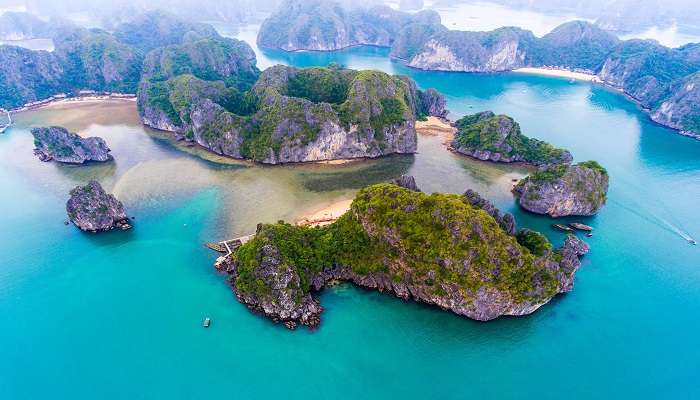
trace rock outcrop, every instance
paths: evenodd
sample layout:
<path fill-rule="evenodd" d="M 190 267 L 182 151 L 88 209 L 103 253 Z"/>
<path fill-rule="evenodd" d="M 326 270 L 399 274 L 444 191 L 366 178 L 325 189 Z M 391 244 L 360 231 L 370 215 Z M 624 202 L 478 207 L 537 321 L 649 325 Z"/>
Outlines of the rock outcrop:
<path fill-rule="evenodd" d="M 418 116 L 433 113 L 444 116 L 444 98 L 435 91 L 423 92 L 417 89 L 414 82 L 406 77 L 396 77 L 377 71 L 355 71 L 336 67 L 299 69 L 280 65 L 268 69 L 262 73 L 250 91 L 242 91 L 225 80 L 203 80 L 191 75 L 179 75 L 166 80 L 142 81 L 138 102 L 142 120 L 150 126 L 174 132 L 182 139 L 196 143 L 218 154 L 270 164 L 358 158 L 373 158 L 391 154 L 415 153 L 417 143 L 415 121 Z M 227 76 L 235 83 L 241 83 L 242 72 Z"/>
<path fill-rule="evenodd" d="M 588 251 L 587 245 L 574 237 L 568 237 L 562 248 L 554 250 L 543 235 L 536 236 L 537 254 L 531 251 L 532 244 L 521 245 L 518 239 L 504 231 L 492 216 L 481 208 L 472 206 L 465 196 L 441 194 L 428 195 L 389 184 L 369 186 L 360 192 L 353 203 L 350 211 L 333 224 L 320 228 L 299 227 L 281 223 L 273 225 L 259 225 L 256 236 L 217 266 L 228 274 L 237 298 L 249 308 L 292 329 L 299 324 L 314 328 L 319 325 L 322 308 L 315 294 L 333 281 L 348 281 L 362 287 L 392 294 L 402 299 L 417 301 L 477 320 L 487 321 L 503 315 L 525 315 L 533 312 L 556 295 L 572 289 L 574 274 L 580 265 L 579 258 Z"/>
<path fill-rule="evenodd" d="M 66 208 L 70 221 L 83 231 L 92 232 L 99 232 L 108 231 L 116 228 L 124 230 L 130 229 L 131 225 L 122 204 L 112 194 L 107 194 L 99 183 L 95 181 L 90 181 L 86 186 L 78 186 L 70 191 L 70 197 L 66 205 Z"/>
<path fill-rule="evenodd" d="M 505 115 L 496 115 L 489 111 L 465 116 L 454 124 L 459 129 L 451 146 L 457 152 L 480 160 L 506 163 L 521 162 L 537 166 L 556 164 L 569 164 L 574 159 L 568 151 L 554 147 L 546 142 L 524 136 L 521 132 L 519 124 L 510 117 Z"/>
<path fill-rule="evenodd" d="M 516 221 L 512 214 L 503 212 L 496 207 L 489 201 L 480 196 L 480 194 L 474 190 L 468 189 L 464 194 L 464 196 L 470 205 L 476 208 L 483 210 L 491 216 L 507 234 L 512 235 L 516 234 Z"/>
<path fill-rule="evenodd" d="M 446 100 L 443 95 L 433 88 L 430 88 L 419 93 L 419 98 L 421 106 L 421 114 L 427 116 L 434 116 L 440 118 L 446 118 L 448 113 L 446 106 Z"/>
<path fill-rule="evenodd" d="M 421 192 L 417 185 L 414 177 L 409 175 L 402 175 L 391 182 L 396 185 L 415 192 Z"/>
<path fill-rule="evenodd" d="M 520 206 L 531 212 L 541 214 L 547 214 L 553 217 L 571 216 L 590 216 L 598 212 L 606 202 L 608 186 L 608 175 L 605 169 L 592 160 L 574 165 L 555 165 L 539 171 L 520 181 L 512 191 L 517 195 Z"/>
<path fill-rule="evenodd" d="M 651 118 L 658 123 L 679 130 L 681 134 L 695 138 L 700 139 L 700 105 L 700 71 L 674 83 L 671 90 L 672 95 L 664 100 L 657 108 L 652 111 Z"/>
<path fill-rule="evenodd" d="M 31 132 L 34 138 L 34 154 L 38 156 L 41 161 L 49 161 L 54 160 L 61 163 L 82 164 L 90 161 L 103 162 L 111 160 L 110 150 L 104 140 L 98 137 L 93 137 L 83 138 L 75 133 L 70 132 L 64 128 L 55 126 L 53 127 L 33 128 Z"/>

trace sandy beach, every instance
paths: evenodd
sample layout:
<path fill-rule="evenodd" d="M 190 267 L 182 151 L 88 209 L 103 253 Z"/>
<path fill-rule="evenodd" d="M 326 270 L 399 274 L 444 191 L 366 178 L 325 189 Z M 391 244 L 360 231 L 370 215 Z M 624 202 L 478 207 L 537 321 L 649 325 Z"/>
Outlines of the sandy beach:
<path fill-rule="evenodd" d="M 416 121 L 416 130 L 418 134 L 426 136 L 437 136 L 442 138 L 445 144 L 448 144 L 452 141 L 457 130 L 447 120 L 431 116 L 425 121 Z"/>
<path fill-rule="evenodd" d="M 564 78 L 584 81 L 595 82 L 601 82 L 601 80 L 595 75 L 581 72 L 577 72 L 560 69 L 540 68 L 535 68 L 528 67 L 512 70 L 514 72 L 543 75 L 546 76 L 562 77 Z"/>
<path fill-rule="evenodd" d="M 313 211 L 299 219 L 296 223 L 298 225 L 321 226 L 329 224 L 333 222 L 349 210 L 353 199 L 345 199 L 331 204 L 328 206 L 318 210 Z"/>

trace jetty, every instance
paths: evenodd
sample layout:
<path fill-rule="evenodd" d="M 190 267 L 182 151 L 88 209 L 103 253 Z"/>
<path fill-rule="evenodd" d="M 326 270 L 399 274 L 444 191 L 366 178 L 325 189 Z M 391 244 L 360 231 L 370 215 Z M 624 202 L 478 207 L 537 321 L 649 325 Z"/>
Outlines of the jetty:
<path fill-rule="evenodd" d="M 218 242 L 209 243 L 205 243 L 205 246 L 211 249 L 220 253 L 224 253 L 224 255 L 217 258 L 215 265 L 216 269 L 220 269 L 221 264 L 236 250 L 255 236 L 255 234 L 252 234 Z"/>

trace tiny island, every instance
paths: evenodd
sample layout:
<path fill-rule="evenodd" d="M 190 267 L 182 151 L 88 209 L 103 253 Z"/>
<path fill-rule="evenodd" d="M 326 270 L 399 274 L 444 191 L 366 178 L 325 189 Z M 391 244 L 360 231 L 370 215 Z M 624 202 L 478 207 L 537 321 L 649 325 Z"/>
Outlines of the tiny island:
<path fill-rule="evenodd" d="M 96 137 L 82 138 L 77 134 L 69 131 L 62 127 L 53 126 L 55 127 L 32 128 L 31 132 L 34 138 L 34 154 L 42 161 L 47 162 L 53 160 L 60 163 L 77 164 L 82 164 L 90 161 L 99 162 L 104 162 L 112 160 L 109 148 L 103 138 Z"/>
<path fill-rule="evenodd" d="M 513 189 L 520 206 L 533 213 L 550 215 L 552 217 L 575 216 L 590 216 L 598 212 L 606 202 L 609 180 L 607 171 L 596 161 L 587 161 L 572 165 L 573 157 L 567 150 L 557 148 L 548 143 L 521 134 L 520 125 L 507 115 L 496 115 L 492 112 L 486 111 L 463 117 L 454 124 L 457 130 L 450 147 L 457 153 L 485 161 L 505 163 L 517 162 L 537 167 L 537 171 L 520 181 Z"/>
<path fill-rule="evenodd" d="M 95 233 L 109 231 L 115 229 L 128 230 L 132 227 L 122 203 L 116 199 L 114 195 L 106 193 L 100 184 L 96 181 L 91 181 L 83 186 L 78 186 L 70 191 L 70 197 L 66 204 L 66 210 L 70 221 L 82 231 Z"/>

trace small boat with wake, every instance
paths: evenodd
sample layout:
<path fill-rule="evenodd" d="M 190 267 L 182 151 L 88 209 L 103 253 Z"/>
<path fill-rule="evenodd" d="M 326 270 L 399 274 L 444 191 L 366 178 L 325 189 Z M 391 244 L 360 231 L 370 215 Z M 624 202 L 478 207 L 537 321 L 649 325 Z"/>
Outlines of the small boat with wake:
<path fill-rule="evenodd" d="M 591 232 L 593 229 L 592 227 L 581 223 L 570 223 L 569 226 L 574 229 L 587 232 Z"/>
<path fill-rule="evenodd" d="M 697 245 L 697 241 L 691 238 L 687 239 L 687 241 L 692 245 Z"/>
<path fill-rule="evenodd" d="M 574 232 L 574 228 L 573 230 L 571 227 L 561 224 L 554 224 L 551 226 L 559 230 L 567 232 Z"/>

